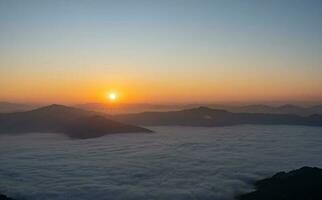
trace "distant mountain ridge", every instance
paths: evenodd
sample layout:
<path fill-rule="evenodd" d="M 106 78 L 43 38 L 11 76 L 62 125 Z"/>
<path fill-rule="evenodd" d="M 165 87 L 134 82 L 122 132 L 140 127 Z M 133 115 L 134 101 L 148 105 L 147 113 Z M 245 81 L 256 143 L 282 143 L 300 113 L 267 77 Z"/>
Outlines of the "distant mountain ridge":
<path fill-rule="evenodd" d="M 233 112 L 239 112 L 256 113 L 260 113 L 281 114 L 295 114 L 303 116 L 308 116 L 314 114 L 322 114 L 322 105 L 318 105 L 306 107 L 289 104 L 287 104 L 280 106 L 275 106 L 277 107 L 272 106 L 262 105 L 259 104 L 257 105 L 238 106 L 232 107 L 227 107 L 227 110 Z"/>
<path fill-rule="evenodd" d="M 146 112 L 134 114 L 128 114 L 114 115 L 113 118 L 119 121 L 139 125 L 155 126 L 158 125 L 170 125 L 193 126 L 225 126 L 247 124 L 272 125 L 294 125 L 317 126 L 322 126 L 322 115 L 301 116 L 290 114 L 273 114 L 251 113 L 235 113 L 223 110 L 217 109 L 213 109 L 206 107 L 200 107 L 198 108 L 187 109 L 179 111 L 159 112 Z"/>
<path fill-rule="evenodd" d="M 82 110 L 77 108 L 54 104 L 49 106 L 43 107 L 29 111 L 4 114 L 0 114 L 0 134 L 2 133 L 11 134 L 16 133 L 39 132 L 49 132 L 62 133 L 73 138 L 89 138 L 102 136 L 106 134 L 134 132 L 151 132 L 150 130 L 143 128 L 118 122 L 108 119 L 100 113 Z"/>
<path fill-rule="evenodd" d="M 213 104 L 195 104 L 177 105 L 173 104 L 171 105 L 155 104 L 141 103 L 137 104 L 133 103 L 124 104 L 124 103 L 115 104 L 111 105 L 107 103 L 88 103 L 84 104 L 79 104 L 71 106 L 85 110 L 100 112 L 103 112 L 111 114 L 117 114 L 136 113 L 148 111 L 152 112 L 156 112 L 174 111 L 178 110 L 195 108 L 201 106 L 208 107 L 214 109 L 221 109 L 237 113 L 255 113 L 278 114 L 294 114 L 304 116 L 308 116 L 314 114 L 322 114 L 322 105 L 308 106 L 302 106 L 290 104 L 287 104 L 279 106 L 271 106 L 263 104 L 254 104 L 238 106 L 221 105 Z M 31 110 L 36 108 L 36 105 L 31 105 L 19 104 L 7 102 L 0 102 L 0 113 L 5 113 L 26 111 Z"/>
<path fill-rule="evenodd" d="M 88 110 L 99 111 L 110 113 L 120 114 L 129 113 L 133 113 L 149 111 L 159 111 L 157 112 L 171 111 L 194 108 L 200 106 L 208 107 L 214 109 L 221 109 L 226 110 L 232 112 L 241 113 L 239 112 L 248 113 L 255 113 L 278 114 L 294 114 L 304 116 L 308 116 L 314 114 L 322 114 L 322 105 L 308 106 L 307 107 L 289 104 L 278 106 L 272 106 L 261 104 L 254 104 L 242 106 L 217 105 L 213 104 L 198 104 L 176 105 L 170 105 L 148 104 L 125 104 L 111 105 L 99 103 L 90 103 L 86 104 L 81 104 L 75 105 L 75 107 L 84 109 Z"/>

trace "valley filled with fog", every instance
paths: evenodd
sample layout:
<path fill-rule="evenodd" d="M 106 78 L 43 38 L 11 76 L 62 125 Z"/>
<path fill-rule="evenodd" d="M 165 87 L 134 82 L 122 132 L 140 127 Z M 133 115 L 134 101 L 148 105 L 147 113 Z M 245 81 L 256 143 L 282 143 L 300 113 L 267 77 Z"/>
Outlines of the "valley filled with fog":
<path fill-rule="evenodd" d="M 84 140 L 80 139 L 70 139 L 62 135 L 38 133 L 19 135 L 0 135 L 0 191 L 16 199 L 37 200 L 55 199 L 62 200 L 109 199 L 113 200 L 128 199 L 154 199 L 185 200 L 193 199 L 204 200 L 231 200 L 238 194 L 252 190 L 252 183 L 257 180 L 274 174 L 279 171 L 290 170 L 304 166 L 322 167 L 322 127 L 286 126 L 266 126 L 244 125 L 239 126 L 207 128 L 191 127 L 147 127 L 155 133 L 118 134 Z"/>

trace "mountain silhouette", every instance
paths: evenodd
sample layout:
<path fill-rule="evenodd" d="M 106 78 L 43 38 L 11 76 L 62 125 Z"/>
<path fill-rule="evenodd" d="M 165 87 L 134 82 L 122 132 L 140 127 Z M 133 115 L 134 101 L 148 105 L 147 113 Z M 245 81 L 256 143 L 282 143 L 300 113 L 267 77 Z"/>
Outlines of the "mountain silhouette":
<path fill-rule="evenodd" d="M 238 196 L 237 199 L 240 200 L 301 200 L 305 199 L 312 200 L 322 200 L 322 169 L 318 168 L 308 167 L 302 167 L 302 168 L 288 172 L 280 172 L 269 178 L 257 181 L 255 184 L 256 190 L 252 192 Z"/>
<path fill-rule="evenodd" d="M 70 137 L 77 138 L 85 138 L 98 137 L 107 134 L 115 133 L 138 132 L 151 132 L 150 130 L 143 128 L 117 122 L 106 118 L 100 113 L 93 112 L 65 106 L 55 104 L 29 111 L 4 114 L 0 114 L 0 133 L 8 133 L 6 134 L 15 133 L 40 132 L 51 132 L 62 133 Z"/>
<path fill-rule="evenodd" d="M 86 117 L 72 121 L 68 123 L 62 128 L 62 132 L 72 138 L 84 138 L 93 137 L 99 137 L 104 135 L 108 133 L 122 133 L 145 132 L 152 132 L 147 129 L 135 126 L 117 122 L 98 115 L 87 117 Z"/>
<path fill-rule="evenodd" d="M 113 118 L 123 122 L 139 125 L 171 125 L 194 126 L 224 126 L 246 124 L 256 124 L 279 125 L 297 125 L 318 126 L 322 126 L 322 115 L 312 115 L 307 117 L 289 114 L 273 114 L 251 113 L 235 113 L 217 109 L 213 109 L 206 107 L 198 107 L 200 108 L 187 109 L 179 111 L 159 112 L 146 112 L 134 114 L 129 114 L 115 115 Z"/>
<path fill-rule="evenodd" d="M 89 110 L 98 112 L 102 112 L 118 114 L 135 113 L 148 111 L 151 112 L 159 112 L 172 111 L 184 109 L 189 109 L 198 107 L 201 104 L 169 104 L 164 105 L 162 104 L 151 104 L 143 103 L 139 104 L 131 103 L 122 103 L 115 105 L 111 106 L 110 104 L 102 103 L 87 103 L 85 104 L 81 104 L 73 105 L 72 107 L 81 109 L 85 110 Z M 304 116 L 308 116 L 314 114 L 322 114 L 322 105 L 308 106 L 302 106 L 290 104 L 287 104 L 279 106 L 272 106 L 261 104 L 239 105 L 231 105 L 203 104 L 205 105 L 201 105 L 207 107 L 214 109 L 222 109 L 230 112 L 239 113 L 255 113 L 278 114 L 294 114 Z M 20 104 L 8 102 L 0 102 L 0 113 L 6 113 L 28 111 L 38 107 L 35 105 Z"/>
<path fill-rule="evenodd" d="M 14 199 L 7 196 L 3 194 L 0 194 L 0 200 L 14 200 Z"/>

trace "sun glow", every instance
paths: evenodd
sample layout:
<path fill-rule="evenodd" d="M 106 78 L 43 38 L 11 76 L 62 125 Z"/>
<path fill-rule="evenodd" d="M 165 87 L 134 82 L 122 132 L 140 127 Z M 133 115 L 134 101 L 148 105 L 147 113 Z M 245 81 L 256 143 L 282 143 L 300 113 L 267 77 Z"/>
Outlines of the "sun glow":
<path fill-rule="evenodd" d="M 118 94 L 115 92 L 109 92 L 107 96 L 108 100 L 112 102 L 115 102 L 118 98 Z"/>

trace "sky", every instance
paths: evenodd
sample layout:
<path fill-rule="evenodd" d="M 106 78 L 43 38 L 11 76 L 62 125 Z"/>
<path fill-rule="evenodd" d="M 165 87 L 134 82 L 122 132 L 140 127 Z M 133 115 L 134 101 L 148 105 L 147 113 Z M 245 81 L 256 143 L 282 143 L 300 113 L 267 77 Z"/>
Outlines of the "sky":
<path fill-rule="evenodd" d="M 239 0 L 193 0 L 136 0 L 94 1 L 27 0 L 0 0 L 0 101 L 20 102 L 69 103 L 104 102 L 109 91 L 114 91 L 118 94 L 120 102 L 129 103 L 201 103 L 234 102 L 256 103 L 261 102 L 322 102 L 322 1 L 274 0 L 261 1 Z"/>

